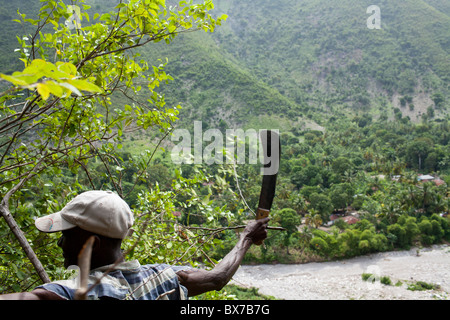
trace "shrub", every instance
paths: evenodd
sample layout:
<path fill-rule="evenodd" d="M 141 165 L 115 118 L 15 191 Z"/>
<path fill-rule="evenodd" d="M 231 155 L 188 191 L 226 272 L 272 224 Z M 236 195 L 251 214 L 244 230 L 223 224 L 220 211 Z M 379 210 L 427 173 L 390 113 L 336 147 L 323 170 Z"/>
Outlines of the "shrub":
<path fill-rule="evenodd" d="M 391 280 L 388 276 L 384 276 L 380 277 L 370 273 L 363 273 L 362 276 L 362 280 L 365 281 L 370 281 L 373 283 L 378 280 L 380 280 L 380 284 L 381 283 L 385 285 L 392 285 L 392 281 Z"/>
<path fill-rule="evenodd" d="M 439 289 L 440 287 L 439 285 L 428 283 L 421 281 L 417 281 L 417 282 L 409 284 L 407 289 L 413 291 L 417 291 L 434 290 Z"/>
<path fill-rule="evenodd" d="M 375 282 L 376 279 L 375 278 L 373 275 L 374 274 L 368 273 L 363 273 L 362 275 L 362 279 L 363 281 L 367 281 L 372 280 L 370 281 Z"/>
<path fill-rule="evenodd" d="M 394 245 L 395 245 L 401 248 L 406 248 L 410 245 L 409 244 L 407 240 L 406 231 L 404 227 L 396 223 L 392 225 L 388 226 L 387 230 L 388 234 L 392 234 L 393 235 L 392 239 L 394 239 Z"/>
<path fill-rule="evenodd" d="M 422 234 L 425 234 L 430 235 L 432 231 L 432 226 L 429 220 L 425 217 L 424 218 L 418 225 L 419 229 Z"/>
<path fill-rule="evenodd" d="M 358 247 L 361 253 L 365 253 L 369 252 L 370 248 L 370 245 L 368 240 L 361 240 L 358 245 Z"/>
<path fill-rule="evenodd" d="M 311 247 L 312 247 L 320 253 L 322 253 L 327 254 L 329 249 L 327 242 L 323 239 L 319 237 L 314 237 L 310 242 Z"/>
<path fill-rule="evenodd" d="M 432 228 L 432 234 L 434 237 L 434 243 L 439 243 L 444 235 L 444 231 L 442 228 L 440 223 L 436 220 L 432 220 L 431 222 Z"/>
<path fill-rule="evenodd" d="M 392 283 L 391 279 L 387 276 L 383 276 L 380 278 L 380 282 L 385 285 L 392 285 Z"/>

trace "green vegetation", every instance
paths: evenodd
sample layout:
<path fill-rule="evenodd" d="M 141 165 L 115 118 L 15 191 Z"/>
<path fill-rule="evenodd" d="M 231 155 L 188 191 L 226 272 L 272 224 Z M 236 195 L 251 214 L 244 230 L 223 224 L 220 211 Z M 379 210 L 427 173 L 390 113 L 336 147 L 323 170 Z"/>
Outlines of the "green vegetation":
<path fill-rule="evenodd" d="M 435 290 L 439 290 L 440 288 L 440 286 L 435 284 L 423 282 L 424 281 L 419 281 L 409 284 L 407 289 L 412 291 L 416 291 Z"/>
<path fill-rule="evenodd" d="M 0 233 L 2 237 L 0 253 L 1 265 L 0 292 L 29 290 L 39 283 L 64 277 L 61 254 L 56 244 L 56 235 L 40 235 L 33 226 L 35 218 L 52 211 L 58 211 L 77 194 L 88 189 L 113 189 L 133 206 L 136 219 L 136 232 L 124 242 L 126 258 L 136 258 L 145 263 L 171 262 L 197 264 L 196 258 L 216 243 L 214 237 L 202 238 L 187 229 L 177 221 L 176 210 L 183 207 L 188 211 L 201 212 L 206 226 L 215 226 L 231 213 L 212 199 L 219 193 L 216 189 L 226 187 L 225 183 L 210 185 L 204 194 L 196 190 L 212 178 L 200 168 L 191 168 L 191 175 L 186 179 L 178 169 L 172 177 L 164 177 L 165 170 L 153 161 L 162 141 L 169 134 L 178 114 L 178 106 L 168 106 L 155 88 L 173 78 L 164 73 L 164 64 L 150 65 L 132 50 L 150 43 L 162 41 L 170 43 L 177 34 L 195 29 L 211 32 L 225 17 L 214 18 L 207 12 L 214 8 L 210 1 L 197 5 L 181 4 L 174 10 L 166 7 L 164 1 L 132 1 L 117 4 L 110 12 L 89 14 L 90 6 L 81 1 L 67 5 L 62 1 L 50 1 L 41 2 L 42 6 L 33 18 L 22 12 L 18 17 L 20 23 L 35 29 L 32 34 L 19 38 L 21 60 L 26 67 L 11 74 L 0 74 L 1 78 L 11 84 L 0 97 L 0 212 L 2 216 Z M 122 153 L 124 134 L 140 130 L 153 131 L 154 143 L 138 154 Z M 111 96 L 128 96 L 146 91 L 147 104 L 129 102 L 119 108 L 111 102 Z"/>
<path fill-rule="evenodd" d="M 373 282 L 375 281 L 375 276 L 374 278 L 373 274 L 367 273 L 363 273 L 362 276 L 362 280 L 365 281 L 369 281 L 369 280 Z"/>
<path fill-rule="evenodd" d="M 415 291 L 436 290 L 440 290 L 440 286 L 436 284 L 429 283 L 422 281 L 406 281 L 407 283 L 407 290 Z M 363 281 L 370 281 L 370 282 L 374 283 L 379 280 L 381 284 L 386 285 L 392 285 L 392 280 L 387 276 L 380 276 L 374 275 L 370 273 L 363 273 L 361 277 Z M 397 283 L 394 285 L 398 287 L 403 285 L 403 282 L 399 280 L 399 281 L 395 282 Z"/>
<path fill-rule="evenodd" d="M 392 281 L 391 281 L 390 277 L 386 276 L 381 276 L 381 277 L 368 273 L 363 273 L 362 276 L 362 280 L 365 281 L 369 281 L 373 283 L 376 281 L 380 281 L 381 284 L 388 285 L 392 285 Z"/>
<path fill-rule="evenodd" d="M 412 246 L 429 245 L 450 240 L 449 218 L 440 215 L 449 211 L 448 183 L 449 179 L 448 150 L 448 121 L 417 124 L 402 120 L 398 121 L 379 120 L 363 126 L 359 126 L 359 117 L 352 120 L 335 120 L 328 123 L 326 132 L 294 130 L 282 133 L 283 157 L 280 175 L 282 177 L 277 190 L 279 196 L 275 199 L 273 220 L 281 224 L 288 208 L 294 210 L 304 221 L 297 231 L 289 234 L 289 241 L 286 235 L 273 233 L 266 243 L 271 244 L 269 250 L 255 249 L 253 259 L 262 262 L 276 261 L 283 262 L 298 262 L 325 259 L 345 258 L 368 253 L 397 249 L 407 249 Z M 428 173 L 441 178 L 430 182 L 417 181 L 419 147 L 408 148 L 421 141 L 427 141 L 427 151 L 421 154 L 420 172 Z M 316 228 L 329 221 L 333 213 L 343 215 L 356 214 L 358 218 L 354 223 L 350 224 L 340 219 L 334 221 L 333 225 L 321 230 Z M 250 206 L 256 206 L 257 197 L 244 190 L 244 196 L 249 199 Z M 245 182 L 241 189 L 248 190 Z M 288 246 L 289 250 L 279 250 Z"/>
<path fill-rule="evenodd" d="M 450 241 L 449 199 L 450 169 L 450 126 L 448 112 L 450 97 L 450 10 L 446 0 L 420 1 L 381 1 L 382 30 L 367 30 L 366 25 L 368 1 L 345 0 L 336 5 L 324 0 L 301 1 L 273 0 L 250 1 L 218 0 L 198 5 L 185 4 L 170 10 L 164 1 L 130 1 L 131 5 L 108 0 L 74 1 L 71 8 L 62 1 L 42 1 L 20 0 L 3 4 L 0 10 L 1 31 L 0 86 L 6 90 L 0 98 L 0 188 L 2 219 L 0 223 L 0 292 L 28 290 L 45 279 L 46 273 L 52 280 L 65 276 L 54 235 L 40 235 L 33 227 L 34 218 L 60 209 L 76 194 L 87 189 L 113 189 L 131 205 L 137 217 L 136 233 L 125 244 L 128 258 L 137 258 L 143 263 L 183 263 L 210 267 L 235 245 L 239 230 L 228 228 L 253 218 L 248 212 L 256 208 L 261 188 L 258 165 L 230 165 L 175 165 L 170 158 L 172 128 L 192 129 L 193 121 L 203 121 L 203 130 L 210 128 L 279 128 L 282 142 L 282 158 L 271 224 L 285 227 L 286 231 L 270 231 L 264 246 L 252 247 L 246 258 L 246 263 L 289 263 L 339 259 L 375 252 L 430 245 Z M 257 292 L 242 296 L 228 286 L 223 292 L 204 295 L 204 299 L 253 298 Z M 76 9 L 83 13 L 81 29 L 70 28 L 64 23 Z M 417 180 L 419 173 L 441 178 L 430 182 Z M 333 218 L 356 215 L 356 223 Z M 214 33 L 192 32 L 196 28 Z M 217 18 L 224 12 L 229 19 Z M 392 284 L 386 277 L 382 283 Z"/>
<path fill-rule="evenodd" d="M 387 276 L 383 276 L 380 278 L 380 282 L 385 285 L 392 285 L 392 283 L 391 279 Z"/>
<path fill-rule="evenodd" d="M 379 282 L 385 285 L 392 285 L 392 283 L 391 279 L 387 276 L 377 276 L 370 273 L 363 273 L 362 276 L 361 275 L 363 281 L 369 281 L 373 283 L 376 281 L 381 281 Z"/>
<path fill-rule="evenodd" d="M 258 292 L 258 288 L 245 288 L 232 284 L 228 284 L 221 290 L 219 294 L 215 293 L 206 293 L 194 298 L 197 300 L 219 300 L 217 299 L 224 300 L 275 300 L 275 298 L 271 296 L 264 295 Z"/>
<path fill-rule="evenodd" d="M 372 117 L 408 117 L 414 121 L 421 121 L 422 117 L 446 117 L 449 100 L 448 76 L 450 72 L 449 56 L 450 20 L 446 7 L 445 0 L 435 1 L 431 4 L 420 1 L 398 3 L 390 1 L 379 3 L 382 16 L 382 29 L 368 31 L 366 24 L 368 16 L 365 11 L 372 3 L 368 1 L 346 0 L 333 5 L 328 1 L 306 1 L 298 2 L 286 0 L 260 1 L 219 0 L 215 2 L 219 12 L 226 14 L 231 18 L 211 36 L 195 34 L 180 38 L 164 51 L 169 58 L 168 72 L 177 75 L 174 82 L 167 89 L 172 99 L 190 107 L 187 115 L 195 112 L 195 117 L 214 122 L 216 128 L 221 118 L 231 126 L 236 123 L 240 125 L 252 118 L 267 114 L 286 117 L 291 123 L 283 129 L 298 125 L 296 121 L 310 119 L 321 125 L 330 117 L 368 114 Z M 242 81 L 244 75 L 254 86 Z M 220 112 L 206 113 L 211 108 Z M 272 100 L 267 99 L 266 93 L 270 93 Z"/>

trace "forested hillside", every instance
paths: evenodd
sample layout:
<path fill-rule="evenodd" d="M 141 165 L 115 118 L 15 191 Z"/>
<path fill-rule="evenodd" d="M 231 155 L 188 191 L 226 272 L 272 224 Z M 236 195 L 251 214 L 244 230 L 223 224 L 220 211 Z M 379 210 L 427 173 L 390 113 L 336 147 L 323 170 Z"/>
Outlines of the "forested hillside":
<path fill-rule="evenodd" d="M 366 22 L 370 15 L 365 11 L 372 3 L 368 1 L 342 1 L 338 4 L 328 1 L 281 1 L 216 1 L 217 12 L 225 12 L 229 17 L 226 24 L 210 36 L 193 34 L 189 39 L 180 38 L 167 53 L 169 60 L 168 70 L 172 71 L 177 77 L 170 95 L 196 109 L 210 104 L 209 99 L 199 101 L 195 98 L 203 92 L 207 92 L 206 96 L 223 97 L 228 99 L 210 102 L 220 110 L 234 108 L 237 119 L 228 118 L 225 111 L 219 115 L 229 123 L 245 121 L 239 116 L 246 111 L 251 115 L 259 110 L 253 104 L 259 104 L 262 113 L 267 114 L 267 102 L 275 117 L 283 115 L 293 119 L 300 117 L 312 118 L 320 123 L 330 115 L 342 115 L 367 114 L 377 117 L 383 115 L 393 119 L 395 108 L 399 109 L 404 116 L 420 123 L 422 114 L 434 111 L 434 116 L 446 116 L 449 98 L 450 50 L 450 21 L 446 1 L 383 1 L 377 4 L 381 11 L 381 30 L 368 30 Z M 259 90 L 242 84 L 238 87 L 246 96 L 240 97 L 233 93 L 234 86 L 225 82 L 230 78 L 236 78 L 233 72 L 236 67 L 259 83 L 276 90 L 276 94 L 269 91 L 271 96 L 280 94 L 291 102 L 260 100 Z M 214 62 L 214 67 L 207 65 L 212 61 L 220 60 L 232 70 L 227 73 Z M 200 43 L 200 49 L 195 56 L 190 55 Z M 185 90 L 189 90 L 189 98 L 183 97 Z"/>
<path fill-rule="evenodd" d="M 372 13 L 366 11 L 373 1 L 359 0 L 328 1 L 324 0 L 214 0 L 213 18 L 226 14 L 228 19 L 217 25 L 205 14 L 196 12 L 200 31 L 187 22 L 187 12 L 177 12 L 177 1 L 168 1 L 164 9 L 133 0 L 130 8 L 119 0 L 86 0 L 80 10 L 86 13 L 79 30 L 70 29 L 63 22 L 68 18 L 67 7 L 52 1 L 43 2 L 60 9 L 43 16 L 32 27 L 28 22 L 17 23 L 17 10 L 35 20 L 41 3 L 34 0 L 0 1 L 0 67 L 2 92 L 11 82 L 15 87 L 3 93 L 0 102 L 0 194 L 9 205 L 0 204 L 3 216 L 13 218 L 51 277 L 65 277 L 54 235 L 44 236 L 32 227 L 35 218 L 61 209 L 75 194 L 92 189 L 111 189 L 118 193 L 131 205 L 137 218 L 135 235 L 126 241 L 127 257 L 150 263 L 214 264 L 237 242 L 237 227 L 250 219 L 259 199 L 261 177 L 258 164 L 177 164 L 172 161 L 170 134 L 174 128 L 193 130 L 194 121 L 201 121 L 204 129 L 280 129 L 282 155 L 270 225 L 282 226 L 286 231 L 270 231 L 264 246 L 253 247 L 246 259 L 252 262 L 302 262 L 349 257 L 362 254 L 450 241 L 449 199 L 450 169 L 450 6 L 447 0 L 379 1 L 381 29 L 368 29 L 367 22 Z M 0 220 L 0 292 L 26 290 L 40 281 L 5 219 Z M 28 71 L 40 74 L 9 76 L 37 59 Z M 139 20 L 145 16 L 155 22 L 150 26 Z M 54 23 L 45 18 L 57 13 Z M 110 9 L 120 13 L 105 15 Z M 433 176 L 423 180 L 422 173 Z M 40 34 L 36 29 L 45 24 Z"/>
<path fill-rule="evenodd" d="M 320 124 L 332 115 L 347 116 L 367 114 L 376 118 L 382 115 L 392 119 L 396 110 L 413 121 L 420 122 L 422 116 L 445 117 L 450 99 L 449 79 L 450 69 L 450 18 L 448 14 L 448 5 L 445 0 L 425 1 L 381 1 L 378 5 L 381 11 L 381 30 L 367 29 L 367 20 L 372 14 L 365 12 L 372 2 L 344 0 L 338 4 L 327 1 L 258 0 L 253 1 L 220 0 L 215 2 L 215 12 L 228 14 L 228 21 L 212 34 L 193 33 L 181 35 L 170 46 L 155 44 L 142 51 L 143 56 L 153 63 L 168 58 L 167 72 L 174 75 L 175 81 L 163 88 L 169 103 L 181 103 L 185 108 L 182 119 L 202 119 L 206 122 L 212 121 L 215 126 L 243 126 L 256 117 L 269 115 L 275 125 L 301 125 L 301 119 L 312 119 Z M 21 0 L 13 3 L 5 1 L 0 17 L 3 21 L 0 69 L 9 72 L 20 66 L 13 52 L 17 46 L 16 33 L 26 31 L 13 21 L 17 6 L 24 13 L 37 12 L 37 2 Z M 104 11 L 113 7 L 114 2 L 95 0 L 90 11 Z M 279 121 L 280 117 L 287 117 L 290 121 Z"/>

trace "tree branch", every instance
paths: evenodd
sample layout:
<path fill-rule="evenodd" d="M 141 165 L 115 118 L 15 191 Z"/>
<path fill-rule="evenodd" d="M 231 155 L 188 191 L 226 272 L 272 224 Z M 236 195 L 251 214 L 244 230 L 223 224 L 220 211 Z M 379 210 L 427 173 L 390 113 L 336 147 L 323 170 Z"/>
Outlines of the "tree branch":
<path fill-rule="evenodd" d="M 36 165 L 33 170 L 30 171 L 27 176 L 19 182 L 19 183 L 9 190 L 3 198 L 0 205 L 0 211 L 5 220 L 29 259 L 35 268 L 38 274 L 42 281 L 46 283 L 51 282 L 47 274 L 40 261 L 31 247 L 28 241 L 24 235 L 22 231 L 11 214 L 9 208 L 9 202 L 10 198 L 16 191 L 20 189 L 25 182 L 32 176 L 34 171 L 40 163 L 42 159 Z"/>

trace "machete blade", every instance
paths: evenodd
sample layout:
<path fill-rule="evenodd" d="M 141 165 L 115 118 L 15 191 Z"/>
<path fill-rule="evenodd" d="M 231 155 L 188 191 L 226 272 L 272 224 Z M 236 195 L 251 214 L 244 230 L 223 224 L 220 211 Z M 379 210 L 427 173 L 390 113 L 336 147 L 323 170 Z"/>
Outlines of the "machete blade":
<path fill-rule="evenodd" d="M 280 163 L 281 148 L 280 139 L 278 132 L 271 130 L 260 130 L 260 137 L 262 145 L 264 157 L 262 172 L 263 176 L 259 202 L 256 214 L 256 220 L 267 217 L 269 215 L 275 193 L 277 176 Z"/>

